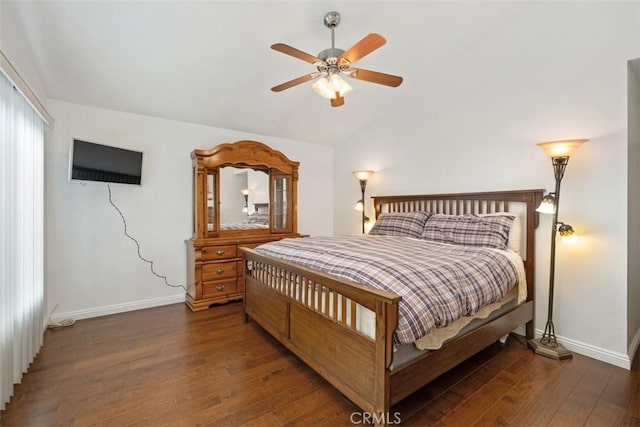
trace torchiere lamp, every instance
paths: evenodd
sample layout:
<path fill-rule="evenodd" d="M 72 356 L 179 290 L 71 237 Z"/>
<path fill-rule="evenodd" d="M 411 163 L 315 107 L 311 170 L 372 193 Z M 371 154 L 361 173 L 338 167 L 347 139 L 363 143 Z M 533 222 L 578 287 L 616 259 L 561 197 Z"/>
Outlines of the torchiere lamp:
<path fill-rule="evenodd" d="M 555 191 L 545 196 L 537 210 L 542 213 L 553 214 L 551 233 L 549 288 L 548 317 L 543 335 L 538 339 L 529 340 L 528 344 L 536 353 L 556 360 L 571 358 L 573 354 L 563 346 L 557 342 L 553 321 L 553 308 L 555 261 L 556 233 L 560 234 L 563 239 L 576 236 L 573 229 L 570 225 L 558 221 L 558 216 L 561 182 L 570 157 L 580 145 L 589 140 L 586 139 L 576 139 L 574 140 L 551 141 L 537 144 L 551 157 L 555 176 Z"/>
<path fill-rule="evenodd" d="M 243 212 L 248 214 L 249 211 L 248 206 L 248 201 L 249 189 L 245 189 L 241 190 L 242 195 L 243 194 L 245 205 L 242 210 Z"/>
<path fill-rule="evenodd" d="M 365 234 L 365 223 L 369 222 L 369 218 L 365 215 L 365 192 L 368 178 L 375 172 L 371 170 L 359 170 L 357 171 L 353 171 L 354 176 L 358 179 L 360 184 L 362 197 L 357 201 L 355 206 L 355 210 L 362 212 L 362 233 Z"/>

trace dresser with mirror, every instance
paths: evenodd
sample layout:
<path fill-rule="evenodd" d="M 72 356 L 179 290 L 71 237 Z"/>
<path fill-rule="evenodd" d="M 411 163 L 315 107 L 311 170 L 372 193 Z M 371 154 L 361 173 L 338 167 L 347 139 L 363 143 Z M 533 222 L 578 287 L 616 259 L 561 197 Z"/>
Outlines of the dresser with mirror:
<path fill-rule="evenodd" d="M 186 302 L 192 311 L 204 310 L 213 305 L 243 298 L 243 262 L 240 247 L 252 248 L 263 243 L 289 237 L 297 237 L 297 200 L 298 162 L 290 160 L 282 153 L 256 141 L 241 140 L 236 142 L 220 144 L 208 150 L 194 150 L 191 154 L 193 166 L 193 237 L 187 241 L 187 273 L 188 287 Z"/>

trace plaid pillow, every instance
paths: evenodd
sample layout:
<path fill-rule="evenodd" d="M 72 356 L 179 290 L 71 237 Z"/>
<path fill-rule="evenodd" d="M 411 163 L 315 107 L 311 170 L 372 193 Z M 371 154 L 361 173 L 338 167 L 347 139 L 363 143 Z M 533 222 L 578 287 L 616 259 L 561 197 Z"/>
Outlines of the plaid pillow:
<path fill-rule="evenodd" d="M 456 215 L 433 214 L 426 223 L 422 237 L 428 240 L 445 243 L 470 246 L 476 246 L 493 248 L 505 250 L 507 246 L 509 234 L 509 230 L 515 217 L 511 215 L 491 216 L 480 217 L 472 214 Z"/>
<path fill-rule="evenodd" d="M 392 213 L 381 213 L 378 217 L 369 234 L 372 235 L 400 236 L 420 238 L 424 230 L 425 225 L 431 214 L 427 212 L 396 212 Z"/>
<path fill-rule="evenodd" d="M 267 212 L 260 212 L 252 214 L 248 217 L 248 222 L 249 224 L 253 224 L 268 225 L 269 223 L 269 213 Z"/>

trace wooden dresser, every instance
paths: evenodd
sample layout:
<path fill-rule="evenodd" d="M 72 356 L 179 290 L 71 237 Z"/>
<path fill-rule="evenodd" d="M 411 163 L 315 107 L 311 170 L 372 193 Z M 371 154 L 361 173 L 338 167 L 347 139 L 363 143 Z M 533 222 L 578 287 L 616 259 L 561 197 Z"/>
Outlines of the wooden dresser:
<path fill-rule="evenodd" d="M 211 305 L 242 299 L 244 290 L 243 277 L 244 262 L 239 247 L 253 248 L 263 243 L 287 237 L 297 237 L 298 235 L 291 234 L 260 238 L 242 238 L 198 240 L 187 240 L 188 281 L 190 285 L 186 300 L 187 305 L 194 311 L 206 310 Z"/>
<path fill-rule="evenodd" d="M 239 247 L 253 248 L 263 243 L 289 237 L 299 237 L 297 230 L 297 184 L 299 163 L 288 159 L 285 155 L 259 142 L 247 140 L 221 144 L 209 150 L 194 150 L 191 155 L 193 163 L 193 237 L 187 241 L 187 287 L 186 304 L 194 311 L 205 310 L 214 304 L 243 299 L 244 290 L 243 277 L 244 260 Z"/>

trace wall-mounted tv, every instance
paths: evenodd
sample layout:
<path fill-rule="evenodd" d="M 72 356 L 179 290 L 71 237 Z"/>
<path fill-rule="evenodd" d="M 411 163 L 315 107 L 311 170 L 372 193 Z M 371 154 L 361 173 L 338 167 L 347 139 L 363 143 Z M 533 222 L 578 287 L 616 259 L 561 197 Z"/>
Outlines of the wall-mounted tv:
<path fill-rule="evenodd" d="M 74 139 L 71 147 L 70 164 L 70 179 L 72 180 L 141 185 L 142 160 L 143 153 L 125 149 Z"/>

